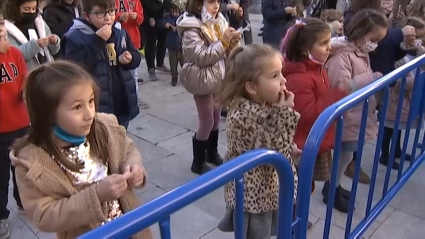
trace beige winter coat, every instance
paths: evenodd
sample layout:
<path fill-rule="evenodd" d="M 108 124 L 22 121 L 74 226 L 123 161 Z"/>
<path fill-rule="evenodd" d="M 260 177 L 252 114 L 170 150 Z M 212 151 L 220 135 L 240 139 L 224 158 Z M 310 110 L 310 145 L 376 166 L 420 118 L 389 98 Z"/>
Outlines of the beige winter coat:
<path fill-rule="evenodd" d="M 75 188 L 65 173 L 53 159 L 42 149 L 34 145 L 29 145 L 20 151 L 17 156 L 15 151 L 11 151 L 10 156 L 13 164 L 16 168 L 17 180 L 21 199 L 27 216 L 29 217 L 36 227 L 45 232 L 57 232 L 57 239 L 68 239 L 75 238 L 97 227 L 101 222 L 106 220 L 107 216 L 104 211 L 97 195 L 95 184 L 80 191 Z M 111 115 L 98 113 L 96 117 L 97 122 L 105 125 L 109 136 L 107 148 L 112 152 L 111 156 L 108 162 L 108 166 L 111 174 L 121 174 L 124 167 L 130 164 L 137 164 L 143 167 L 141 163 L 141 156 L 139 152 L 134 146 L 132 141 L 126 136 L 126 132 L 124 128 L 119 126 L 115 117 Z M 133 190 L 129 187 L 119 201 L 124 213 L 128 212 L 141 205 L 141 202 Z M 131 237 L 134 239 L 153 239 L 149 228 Z"/>

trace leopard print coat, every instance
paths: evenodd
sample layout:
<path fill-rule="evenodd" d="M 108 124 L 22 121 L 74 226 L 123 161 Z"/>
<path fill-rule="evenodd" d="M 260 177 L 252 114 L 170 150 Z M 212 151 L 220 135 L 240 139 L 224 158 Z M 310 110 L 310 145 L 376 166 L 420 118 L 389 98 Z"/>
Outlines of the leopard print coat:
<path fill-rule="evenodd" d="M 260 105 L 239 96 L 233 100 L 229 107 L 226 123 L 227 125 L 227 149 L 225 161 L 229 161 L 246 152 L 258 148 L 265 148 L 277 151 L 283 154 L 291 163 L 294 176 L 294 203 L 296 198 L 297 192 L 298 177 L 294 162 L 290 155 L 292 148 L 297 146 L 292 142 L 300 115 L 291 108 L 279 105 L 267 106 Z M 250 213 L 259 213 L 277 210 L 278 206 L 278 200 L 279 186 L 278 175 L 273 166 L 267 165 L 262 165 L 251 170 L 244 174 L 244 211 Z M 227 209 L 234 209 L 236 196 L 235 183 L 230 181 L 225 187 L 225 200 Z"/>

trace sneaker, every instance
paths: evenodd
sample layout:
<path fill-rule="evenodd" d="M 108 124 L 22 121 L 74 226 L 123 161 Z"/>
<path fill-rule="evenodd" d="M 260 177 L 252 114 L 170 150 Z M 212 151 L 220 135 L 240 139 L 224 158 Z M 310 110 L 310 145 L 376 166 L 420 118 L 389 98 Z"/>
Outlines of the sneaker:
<path fill-rule="evenodd" d="M 6 239 L 10 238 L 11 231 L 10 230 L 7 219 L 1 219 L 0 222 L 0 239 Z"/>
<path fill-rule="evenodd" d="M 152 81 L 157 81 L 158 79 L 155 72 L 155 69 L 149 69 L 148 72 L 149 76 L 149 80 Z"/>
<path fill-rule="evenodd" d="M 143 83 L 145 81 L 141 78 L 138 78 L 138 83 Z"/>
<path fill-rule="evenodd" d="M 138 101 L 138 104 L 139 108 L 144 109 L 145 109 L 149 108 L 149 104 L 146 102 L 142 100 Z"/>
<path fill-rule="evenodd" d="M 171 72 L 169 68 L 164 65 L 160 66 L 157 66 L 156 69 L 157 70 L 162 72 L 169 73 Z"/>

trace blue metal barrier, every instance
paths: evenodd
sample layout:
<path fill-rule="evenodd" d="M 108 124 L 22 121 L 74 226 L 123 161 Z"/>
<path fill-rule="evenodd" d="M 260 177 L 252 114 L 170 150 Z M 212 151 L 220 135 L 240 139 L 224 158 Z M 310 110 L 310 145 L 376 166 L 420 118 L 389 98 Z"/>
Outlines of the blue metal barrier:
<path fill-rule="evenodd" d="M 173 190 L 168 192 L 132 211 L 78 238 L 81 239 L 130 238 L 131 236 L 157 222 L 159 222 L 160 230 L 162 239 L 171 239 L 170 222 L 170 215 L 233 180 L 236 180 L 236 223 L 235 238 L 239 239 L 243 239 L 243 188 L 243 174 L 257 166 L 267 164 L 273 165 L 278 173 L 280 189 L 279 196 L 279 206 L 278 219 L 279 223 L 277 239 L 284 239 L 291 238 L 292 232 L 292 217 L 294 188 L 293 186 L 294 178 L 291 166 L 288 161 L 282 154 L 269 150 L 265 150 L 257 149 L 249 152 L 236 158 L 197 178 Z"/>
<path fill-rule="evenodd" d="M 307 239 L 307 228 L 313 172 L 317 153 L 324 136 L 330 126 L 336 122 L 337 131 L 333 159 L 332 173 L 330 185 L 335 185 L 337 168 L 343 128 L 343 114 L 355 106 L 363 104 L 363 113 L 360 125 L 359 139 L 357 143 L 357 150 L 355 174 L 352 184 L 349 211 L 347 217 L 345 238 L 359 238 L 367 229 L 383 210 L 425 159 L 424 152 L 425 148 L 424 137 L 420 148 L 420 154 L 416 157 L 416 151 L 418 147 L 419 135 L 422 124 L 425 104 L 424 84 L 425 73 L 421 73 L 418 67 L 425 64 L 425 56 L 421 56 L 361 89 L 344 98 L 326 109 L 318 118 L 308 136 L 299 165 L 299 185 L 297 215 L 298 222 L 295 226 L 295 239 Z M 363 148 L 368 108 L 370 108 L 368 98 L 382 90 L 385 92 L 382 106 L 379 110 L 379 131 L 375 151 L 370 186 L 364 219 L 352 230 L 352 221 Z M 401 160 L 396 182 L 388 189 L 391 167 L 394 161 L 397 132 L 399 128 L 402 102 L 405 95 L 406 80 L 405 75 L 417 68 L 408 119 L 406 126 L 406 132 L 410 131 L 414 121 L 418 121 L 418 125 L 413 142 L 412 159 L 407 169 L 403 172 L 409 136 L 405 137 L 402 146 Z M 402 81 L 393 133 L 391 142 L 389 163 L 386 170 L 382 197 L 372 209 L 372 203 L 383 136 L 384 125 L 388 103 L 390 86 L 398 80 Z M 328 204 L 323 239 L 329 238 L 330 227 L 332 214 L 332 206 L 334 201 L 335 187 L 330 187 Z"/>

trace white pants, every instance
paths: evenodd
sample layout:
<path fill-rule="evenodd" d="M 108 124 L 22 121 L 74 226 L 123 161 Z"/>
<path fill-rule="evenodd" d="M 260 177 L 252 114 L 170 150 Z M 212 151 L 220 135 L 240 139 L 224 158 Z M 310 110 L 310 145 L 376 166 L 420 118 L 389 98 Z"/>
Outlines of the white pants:
<path fill-rule="evenodd" d="M 134 79 L 135 82 L 137 97 L 139 103 L 141 101 L 141 97 L 139 92 L 138 79 L 138 74 L 137 69 L 133 69 L 135 70 L 130 70 L 130 72 L 132 75 Z"/>

